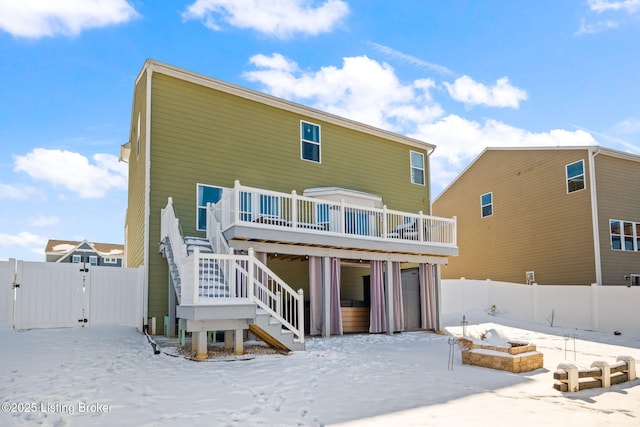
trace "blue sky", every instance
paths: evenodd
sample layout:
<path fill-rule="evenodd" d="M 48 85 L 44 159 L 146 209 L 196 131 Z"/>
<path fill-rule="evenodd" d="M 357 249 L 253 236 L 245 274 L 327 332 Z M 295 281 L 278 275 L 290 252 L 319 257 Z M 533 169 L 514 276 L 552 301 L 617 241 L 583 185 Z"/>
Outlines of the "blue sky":
<path fill-rule="evenodd" d="M 119 146 L 128 140 L 134 79 L 148 57 L 430 142 L 437 146 L 431 161 L 432 190 L 435 196 L 486 146 L 600 145 L 640 155 L 640 0 L 538 0 L 534 1 L 448 0 L 192 0 L 164 2 L 137 0 L 0 0 L 0 259 L 44 260 L 44 248 L 48 239 L 123 243 L 127 190 L 126 164 L 118 162 Z"/>

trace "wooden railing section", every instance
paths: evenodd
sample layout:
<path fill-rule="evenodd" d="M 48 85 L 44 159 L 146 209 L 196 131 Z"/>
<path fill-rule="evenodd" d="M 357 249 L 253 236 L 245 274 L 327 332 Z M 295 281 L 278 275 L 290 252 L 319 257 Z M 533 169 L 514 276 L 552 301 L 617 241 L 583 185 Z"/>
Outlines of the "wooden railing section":
<path fill-rule="evenodd" d="M 593 363 L 590 369 L 580 369 L 575 365 L 570 363 L 560 364 L 553 377 L 555 381 L 554 389 L 565 392 L 568 391 L 576 392 L 581 390 L 602 387 L 607 388 L 612 385 L 634 380 L 636 379 L 636 363 L 634 357 L 624 356 L 619 356 L 616 363 L 612 364 L 602 361 L 597 361 Z"/>

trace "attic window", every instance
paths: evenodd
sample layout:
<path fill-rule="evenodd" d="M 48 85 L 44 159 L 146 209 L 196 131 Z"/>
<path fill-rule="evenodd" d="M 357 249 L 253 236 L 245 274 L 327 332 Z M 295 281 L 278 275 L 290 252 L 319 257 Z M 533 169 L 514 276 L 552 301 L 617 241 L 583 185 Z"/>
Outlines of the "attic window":
<path fill-rule="evenodd" d="M 567 192 L 570 193 L 584 189 L 585 187 L 584 160 L 581 160 L 576 162 L 566 165 Z"/>
<path fill-rule="evenodd" d="M 72 262 L 75 263 L 80 263 L 82 261 L 82 257 L 79 255 L 73 255 L 72 258 Z"/>
<path fill-rule="evenodd" d="M 303 121 L 300 122 L 301 146 L 301 159 L 319 163 L 320 163 L 321 155 L 320 148 L 321 144 L 320 133 L 320 126 L 315 124 L 310 123 Z"/>

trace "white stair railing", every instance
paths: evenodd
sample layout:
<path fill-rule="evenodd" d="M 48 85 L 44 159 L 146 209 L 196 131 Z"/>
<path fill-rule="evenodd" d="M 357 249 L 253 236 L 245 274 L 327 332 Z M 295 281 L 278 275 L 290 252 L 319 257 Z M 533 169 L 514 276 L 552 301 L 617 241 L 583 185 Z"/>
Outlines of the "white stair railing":
<path fill-rule="evenodd" d="M 213 209 L 208 208 L 209 227 L 212 223 L 216 229 L 207 232 L 207 236 L 217 253 L 201 253 L 196 246 L 193 254 L 189 255 L 187 246 L 180 232 L 179 222 L 175 215 L 172 199 L 169 197 L 167 206 L 161 211 L 161 239 L 168 238 L 173 250 L 175 263 L 180 276 L 179 303 L 183 305 L 211 305 L 230 299 L 244 298 L 253 302 L 281 323 L 283 327 L 292 332 L 299 342 L 304 343 L 304 295 L 302 289 L 296 292 L 263 263 L 255 257 L 254 251 L 250 248 L 247 255 L 233 254 L 221 233 Z M 202 266 L 215 266 L 215 269 L 207 268 Z M 224 292 L 220 289 L 224 283 Z M 217 280 L 224 277 L 224 282 Z"/>

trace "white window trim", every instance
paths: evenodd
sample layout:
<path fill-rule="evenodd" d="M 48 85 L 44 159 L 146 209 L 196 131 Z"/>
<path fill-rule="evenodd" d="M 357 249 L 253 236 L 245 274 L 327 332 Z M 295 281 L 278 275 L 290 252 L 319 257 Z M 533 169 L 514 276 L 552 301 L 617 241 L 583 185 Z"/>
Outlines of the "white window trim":
<path fill-rule="evenodd" d="M 72 263 L 81 263 L 82 261 L 82 257 L 83 256 L 74 254 L 73 256 L 72 254 Z M 77 258 L 77 262 L 76 260 Z"/>
<path fill-rule="evenodd" d="M 493 193 L 491 192 L 486 192 L 488 193 L 483 193 L 480 197 L 481 203 L 481 218 L 486 218 L 494 215 L 494 210 Z M 491 202 L 488 204 L 483 204 L 482 200 L 483 196 L 484 196 L 488 194 L 491 196 Z M 483 208 L 486 206 L 491 206 L 491 214 L 489 215 L 484 215 L 483 212 Z"/>
<path fill-rule="evenodd" d="M 609 238 L 610 250 L 618 252 L 633 252 L 640 253 L 640 245 L 638 241 L 640 237 L 637 232 L 637 228 L 638 222 L 617 219 L 611 218 L 608 223 L 609 225 Z M 614 249 L 612 242 L 612 238 L 614 235 L 611 230 L 611 222 L 616 220 L 619 224 L 620 229 L 620 233 L 614 236 L 619 236 L 621 249 Z M 624 229 L 624 224 L 629 222 L 632 226 L 632 235 L 626 235 Z M 632 249 L 625 249 L 625 237 L 632 237 Z"/>
<path fill-rule="evenodd" d="M 586 177 L 586 169 L 584 159 L 580 159 L 582 160 L 575 161 L 565 165 L 565 174 L 566 188 L 567 194 L 577 193 L 578 192 L 586 189 L 587 188 Z M 583 171 L 582 175 L 583 179 L 583 183 L 584 185 L 582 189 L 571 191 L 569 191 L 569 181 L 570 179 L 568 175 L 568 168 L 571 164 L 572 165 L 578 163 L 582 163 L 582 167 Z M 575 177 L 580 176 L 579 174 Z"/>
<path fill-rule="evenodd" d="M 302 160 L 316 164 L 322 164 L 322 143 L 321 145 L 322 140 L 321 133 L 322 135 L 321 126 L 318 124 L 314 123 L 304 120 L 300 120 L 300 156 L 301 160 Z M 318 142 L 307 140 L 303 138 L 303 123 L 314 126 L 318 126 Z M 318 161 L 313 160 L 304 158 L 303 153 L 303 148 L 305 143 L 309 144 L 313 144 L 318 146 Z"/>
<path fill-rule="evenodd" d="M 427 182 L 426 176 L 425 157 L 424 153 L 421 153 L 416 151 L 410 150 L 410 177 L 411 183 L 417 185 L 426 186 L 426 180 Z M 420 155 L 422 158 L 422 168 L 415 167 L 412 162 L 413 153 Z M 415 169 L 422 171 L 423 183 L 419 183 L 414 181 L 413 170 Z"/>
<path fill-rule="evenodd" d="M 201 186 L 204 187 L 216 188 L 221 190 L 221 199 L 225 194 L 227 189 L 223 187 L 219 186 L 201 183 L 196 183 L 196 199 L 195 222 L 195 226 L 197 231 L 206 231 L 206 227 L 202 229 L 198 227 L 199 213 L 199 208 L 206 208 L 206 205 L 204 206 L 199 205 L 199 189 Z"/>
<path fill-rule="evenodd" d="M 105 264 L 117 264 L 117 258 L 113 257 L 105 257 L 103 260 Z"/>
<path fill-rule="evenodd" d="M 97 266 L 98 264 L 98 257 L 96 256 L 89 256 L 89 264 L 92 265 Z M 95 261 L 95 263 L 93 262 L 91 261 Z"/>

